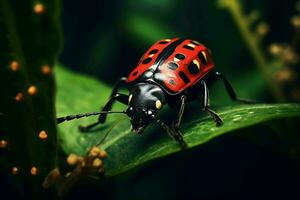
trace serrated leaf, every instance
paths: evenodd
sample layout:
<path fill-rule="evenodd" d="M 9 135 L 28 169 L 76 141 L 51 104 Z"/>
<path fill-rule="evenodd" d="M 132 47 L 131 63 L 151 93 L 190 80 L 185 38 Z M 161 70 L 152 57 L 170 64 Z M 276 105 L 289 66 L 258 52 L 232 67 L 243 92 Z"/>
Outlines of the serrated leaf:
<path fill-rule="evenodd" d="M 103 135 L 114 125 L 115 121 L 121 120 L 121 122 L 115 126 L 101 147 L 107 151 L 109 156 L 105 163 L 106 173 L 107 176 L 114 176 L 129 170 L 151 160 L 177 152 L 181 150 L 180 146 L 174 141 L 169 138 L 165 132 L 157 127 L 150 127 L 140 137 L 130 131 L 130 123 L 126 116 L 116 114 L 108 117 L 108 121 L 97 128 L 92 133 L 81 133 L 77 130 L 79 125 L 88 124 L 96 121 L 98 117 L 93 117 L 81 120 L 77 120 L 59 125 L 59 133 L 65 153 L 70 153 L 85 154 L 88 149 L 102 139 Z M 246 127 L 252 126 L 256 124 L 276 119 L 300 116 L 300 104 L 257 104 L 255 105 L 240 105 L 228 106 L 216 109 L 225 122 L 222 126 L 217 127 L 211 118 L 206 114 L 201 111 L 200 106 L 190 109 L 193 111 L 185 113 L 185 120 L 181 128 L 189 148 L 201 145 L 215 137 Z M 95 111 L 97 111 L 105 104 L 110 94 L 112 88 L 92 78 L 70 72 L 60 67 L 56 68 L 58 90 L 57 97 L 57 110 L 58 116 Z M 117 105 L 112 110 L 124 110 L 125 106 Z M 167 114 L 172 111 L 166 111 Z"/>

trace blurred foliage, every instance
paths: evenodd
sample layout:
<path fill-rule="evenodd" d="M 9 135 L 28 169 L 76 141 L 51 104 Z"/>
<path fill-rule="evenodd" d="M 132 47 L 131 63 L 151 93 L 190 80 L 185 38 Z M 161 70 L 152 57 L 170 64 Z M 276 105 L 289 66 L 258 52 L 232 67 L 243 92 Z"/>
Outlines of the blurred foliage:
<path fill-rule="evenodd" d="M 261 72 L 256 76 L 262 79 L 268 89 L 261 88 L 270 99 L 275 96 L 275 100 L 288 101 L 286 97 L 286 86 L 282 91 L 277 74 L 279 70 L 273 65 L 274 61 L 267 50 L 271 43 L 277 41 L 282 42 L 291 40 L 293 29 L 289 24 L 290 18 L 299 11 L 295 0 L 283 3 L 268 1 L 247 1 L 231 0 L 199 1 L 192 0 L 185 2 L 174 0 L 149 2 L 151 1 L 137 1 L 121 0 L 103 4 L 94 0 L 92 9 L 89 5 L 72 5 L 72 9 L 66 10 L 78 13 L 78 8 L 86 7 L 91 12 L 81 14 L 76 23 L 70 23 L 71 17 L 63 18 L 66 34 L 70 37 L 66 38 L 66 48 L 61 57 L 64 64 L 80 71 L 92 74 L 111 84 L 121 76 L 126 76 L 136 63 L 147 47 L 159 39 L 177 36 L 194 38 L 206 44 L 212 51 L 218 69 L 227 75 L 237 76 L 242 73 L 248 73 Z M 294 89 L 292 95 L 297 96 L 299 90 Z M 78 41 L 76 37 L 89 38 Z M 63 13 L 63 16 L 74 15 L 71 13 Z M 78 32 L 82 27 L 86 32 Z M 77 60 L 73 60 L 74 55 L 78 55 Z M 64 5 L 69 6 L 67 0 Z M 226 8 L 225 11 L 219 8 Z M 112 66 L 115 70 L 111 71 Z"/>
<path fill-rule="evenodd" d="M 41 184 L 46 174 L 54 167 L 56 160 L 56 144 L 55 101 L 55 93 L 54 78 L 52 69 L 57 58 L 61 43 L 60 16 L 60 10 L 59 1 L 43 1 L 43 3 L 29 0 L 23 1 L 0 0 L 0 7 L 0 82 L 1 88 L 0 113 L 0 158 L 1 180 L 4 184 L 2 195 L 12 198 L 47 199 L 52 197 L 43 190 Z"/>
<path fill-rule="evenodd" d="M 186 2 L 173 0 L 175 1 L 166 1 L 160 6 L 156 6 L 148 1 L 113 1 L 104 4 L 94 0 L 93 8 L 88 5 L 72 5 L 74 9 L 68 11 L 75 13 L 63 13 L 63 17 L 65 15 L 73 16 L 80 11 L 76 8 L 84 8 L 89 9 L 90 13 L 83 13 L 87 17 L 77 18 L 77 23 L 72 23 L 70 17 L 63 18 L 65 26 L 65 33 L 67 36 L 65 46 L 66 48 L 61 57 L 63 63 L 78 70 L 96 75 L 108 82 L 112 83 L 122 75 L 127 75 L 129 70 L 133 68 L 136 64 L 139 58 L 152 43 L 160 39 L 177 36 L 194 38 L 202 42 L 212 49 L 217 66 L 222 71 L 231 71 L 235 67 L 238 71 L 244 69 L 237 58 L 244 58 L 247 54 L 237 30 L 227 14 L 217 9 L 215 1 L 192 1 Z M 87 38 L 83 41 L 79 40 L 75 38 Z M 70 6 L 66 0 L 65 3 L 66 7 Z M 238 38 L 239 40 L 233 44 L 232 42 Z M 86 30 L 83 33 L 80 29 Z M 113 71 L 109 70 L 113 66 Z M 72 59 L 77 56 L 76 60 Z"/>
<path fill-rule="evenodd" d="M 290 21 L 291 25 L 295 30 L 294 36 L 290 42 L 292 44 L 285 44 L 279 45 L 275 43 L 270 45 L 270 53 L 278 57 L 281 66 L 277 68 L 272 59 L 268 59 L 267 54 L 262 48 L 262 40 L 268 33 L 270 28 L 268 24 L 263 21 L 257 22 L 259 15 L 258 11 L 253 11 L 249 14 L 244 14 L 242 5 L 240 4 L 238 0 L 219 0 L 218 3 L 221 8 L 227 9 L 232 16 L 246 44 L 250 51 L 258 69 L 274 99 L 277 101 L 299 101 L 300 99 L 299 75 L 300 75 L 298 68 L 300 65 L 299 51 L 300 35 L 300 20 L 299 9 L 297 15 L 291 17 Z M 256 26 L 254 32 L 252 28 L 255 23 Z"/>

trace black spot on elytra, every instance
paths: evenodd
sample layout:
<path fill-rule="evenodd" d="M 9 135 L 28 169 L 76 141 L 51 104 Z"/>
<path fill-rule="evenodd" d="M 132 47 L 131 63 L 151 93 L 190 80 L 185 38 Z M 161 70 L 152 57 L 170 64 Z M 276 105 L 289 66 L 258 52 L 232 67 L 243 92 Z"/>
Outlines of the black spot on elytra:
<path fill-rule="evenodd" d="M 172 85 L 175 85 L 175 81 L 172 79 L 170 81 L 169 79 L 169 83 Z"/>
<path fill-rule="evenodd" d="M 169 62 L 168 64 L 168 68 L 172 70 L 176 70 L 178 68 L 178 64 L 177 64 L 173 62 Z"/>
<path fill-rule="evenodd" d="M 194 50 L 194 48 L 190 46 L 186 45 L 184 45 L 183 48 L 190 50 Z"/>
<path fill-rule="evenodd" d="M 133 72 L 132 76 L 136 76 L 138 72 L 137 70 L 134 72 Z"/>
<path fill-rule="evenodd" d="M 180 54 L 176 54 L 175 57 L 176 58 L 180 60 L 184 60 L 185 58 L 185 56 L 183 54 L 179 53 Z"/>
<path fill-rule="evenodd" d="M 151 50 L 148 54 L 149 54 L 149 55 L 157 53 L 159 51 L 156 49 Z"/>
<path fill-rule="evenodd" d="M 201 51 L 200 53 L 199 51 L 198 56 L 202 64 L 207 65 L 207 61 Z"/>
<path fill-rule="evenodd" d="M 159 44 L 167 44 L 169 42 L 167 41 L 160 41 Z"/>
<path fill-rule="evenodd" d="M 143 64 L 147 64 L 151 62 L 152 58 L 147 58 L 143 60 L 142 63 Z"/>
<path fill-rule="evenodd" d="M 198 67 L 194 62 L 191 62 L 188 67 L 189 72 L 194 75 L 200 72 L 199 68 Z"/>
<path fill-rule="evenodd" d="M 189 83 L 190 81 L 190 80 L 186 75 L 184 72 L 180 71 L 179 74 L 180 78 L 186 83 Z"/>

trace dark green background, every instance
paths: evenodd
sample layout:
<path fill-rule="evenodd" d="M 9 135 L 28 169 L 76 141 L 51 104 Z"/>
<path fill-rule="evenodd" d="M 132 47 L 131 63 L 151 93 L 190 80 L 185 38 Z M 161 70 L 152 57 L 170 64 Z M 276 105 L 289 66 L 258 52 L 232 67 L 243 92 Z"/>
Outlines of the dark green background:
<path fill-rule="evenodd" d="M 107 2 L 93 0 L 86 3 L 78 1 L 63 0 L 63 6 L 62 17 L 65 40 L 64 49 L 61 55 L 61 62 L 78 71 L 88 73 L 97 76 L 101 79 L 106 81 L 112 83 L 121 76 L 126 76 L 135 65 L 144 52 L 156 41 L 163 38 L 176 37 L 189 37 L 197 40 L 203 43 L 212 49 L 214 58 L 218 69 L 229 74 L 239 75 L 248 68 L 253 67 L 253 62 L 242 38 L 229 13 L 217 6 L 217 1 L 191 0 L 186 1 L 174 0 L 155 0 L 157 1 L 143 0 L 138 1 L 132 0 L 115 0 Z M 274 1 L 244 0 L 243 6 L 246 14 L 249 14 L 252 10 L 257 10 L 261 16 L 257 22 L 265 21 L 270 25 L 271 31 L 264 41 L 265 44 L 272 42 L 290 42 L 292 34 L 292 28 L 289 22 L 291 17 L 295 12 L 295 1 Z M 267 45 L 263 46 L 267 50 Z"/>
<path fill-rule="evenodd" d="M 251 81 L 242 84 L 238 84 L 243 77 L 248 78 L 252 74 L 259 73 L 242 37 L 228 12 L 218 7 L 216 0 L 191 0 L 187 1 L 177 0 L 143 0 L 79 1 L 63 0 L 62 18 L 64 33 L 64 48 L 59 61 L 67 67 L 79 72 L 93 75 L 110 84 L 122 76 L 126 76 L 136 64 L 142 54 L 157 40 L 176 36 L 193 38 L 205 44 L 212 49 L 214 59 L 218 69 L 227 75 L 236 85 L 238 91 L 245 96 L 254 98 L 272 100 L 264 87 L 255 88 Z M 280 152 L 249 139 L 254 132 L 268 135 L 259 140 L 269 140 L 268 133 L 272 132 L 270 128 L 263 126 L 242 131 L 245 133 L 241 137 L 236 134 L 215 140 L 197 149 L 177 154 L 151 163 L 128 174 L 101 183 L 87 181 L 76 187 L 70 195 L 69 199 L 79 199 L 97 195 L 99 199 L 206 199 L 223 198 L 240 199 L 270 199 L 276 197 L 288 199 L 294 195 L 298 195 L 296 183 L 299 178 L 299 163 Z M 292 28 L 289 23 L 291 16 L 296 13 L 295 8 L 295 1 L 279 1 L 242 0 L 245 14 L 257 9 L 261 16 L 252 28 L 261 21 L 267 22 L 270 26 L 270 32 L 263 41 L 264 53 L 269 57 L 267 53 L 268 45 L 273 42 L 289 42 L 292 37 Z M 221 103 L 224 99 L 217 99 Z"/>

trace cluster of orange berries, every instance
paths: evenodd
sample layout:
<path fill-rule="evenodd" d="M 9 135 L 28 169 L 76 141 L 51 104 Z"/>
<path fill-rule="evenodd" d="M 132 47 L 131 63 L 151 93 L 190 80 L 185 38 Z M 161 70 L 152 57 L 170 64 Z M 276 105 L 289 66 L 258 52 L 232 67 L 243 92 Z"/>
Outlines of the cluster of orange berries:
<path fill-rule="evenodd" d="M 53 169 L 46 178 L 43 183 L 43 188 L 48 188 L 55 185 L 57 190 L 58 196 L 64 196 L 72 186 L 76 184 L 78 180 L 82 177 L 99 175 L 103 175 L 104 173 L 103 159 L 107 157 L 107 152 L 97 147 L 92 147 L 88 152 L 86 156 L 80 156 L 75 154 L 71 154 L 67 157 L 66 161 L 70 166 L 74 167 L 73 171 L 69 172 L 62 176 L 59 168 Z"/>
<path fill-rule="evenodd" d="M 14 98 L 15 102 L 20 102 L 24 101 L 26 94 L 30 96 L 34 96 L 38 94 L 38 90 L 37 86 L 33 85 L 29 85 L 26 90 L 26 92 L 17 92 Z M 19 61 L 15 59 L 10 62 L 9 61 L 8 68 L 14 73 L 15 73 L 19 72 L 22 68 L 22 67 Z M 33 13 L 34 13 L 38 15 L 43 14 L 46 10 L 45 6 L 41 3 L 38 2 L 33 5 Z M 43 65 L 40 70 L 42 74 L 47 75 L 51 75 L 52 71 L 51 67 L 47 65 Z M 41 130 L 37 135 L 38 138 L 43 141 L 47 140 L 48 136 L 48 134 L 45 130 Z M 0 142 L 0 149 L 9 149 L 9 141 L 5 139 L 1 139 Z M 16 175 L 20 174 L 21 173 L 21 169 L 17 166 L 13 166 L 12 168 L 11 166 L 11 174 Z M 34 176 L 38 174 L 39 170 L 36 166 L 32 166 L 30 169 L 30 174 Z"/>
<path fill-rule="evenodd" d="M 277 73 L 275 78 L 279 84 L 279 86 L 288 100 L 295 101 L 300 101 L 300 51 L 299 53 L 300 45 L 300 13 L 291 18 L 290 22 L 294 29 L 294 35 L 293 39 L 290 44 L 281 44 L 275 43 L 270 45 L 269 52 L 281 62 L 281 66 Z M 297 6 L 298 11 L 300 12 L 300 2 Z"/>

